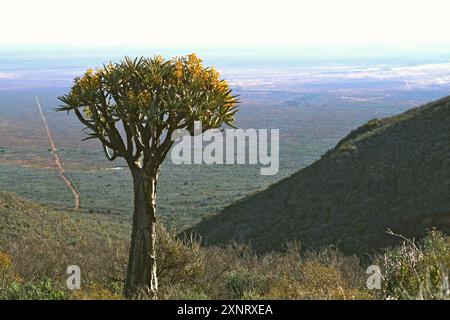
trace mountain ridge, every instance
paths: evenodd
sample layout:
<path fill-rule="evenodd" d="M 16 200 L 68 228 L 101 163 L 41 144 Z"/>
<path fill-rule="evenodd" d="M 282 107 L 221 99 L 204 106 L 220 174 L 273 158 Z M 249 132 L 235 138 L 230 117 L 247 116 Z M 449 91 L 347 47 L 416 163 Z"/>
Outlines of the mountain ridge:
<path fill-rule="evenodd" d="M 409 110 L 398 115 L 382 119 L 374 119 L 352 131 L 335 146 L 314 163 L 262 191 L 235 202 L 216 215 L 183 232 L 184 235 L 194 233 L 199 235 L 205 244 L 219 244 L 233 241 L 250 243 L 257 251 L 278 250 L 287 242 L 298 241 L 305 246 L 314 248 L 336 244 L 344 252 L 362 254 L 378 250 L 388 245 L 395 244 L 395 238 L 386 234 L 387 228 L 409 237 L 421 237 L 427 229 L 436 227 L 448 233 L 450 229 L 450 169 L 450 96 L 441 99 Z"/>

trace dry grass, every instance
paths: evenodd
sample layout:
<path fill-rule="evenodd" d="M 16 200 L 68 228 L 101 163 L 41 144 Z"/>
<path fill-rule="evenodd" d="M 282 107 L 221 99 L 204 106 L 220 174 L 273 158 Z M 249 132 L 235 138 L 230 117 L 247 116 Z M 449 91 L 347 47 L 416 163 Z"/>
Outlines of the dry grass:
<path fill-rule="evenodd" d="M 196 242 L 191 240 L 185 241 L 177 240 L 163 229 L 159 228 L 158 254 L 160 290 L 160 299 L 348 299 L 371 298 L 364 288 L 364 273 L 355 257 L 345 257 L 334 250 L 325 250 L 319 253 L 311 253 L 302 257 L 298 246 L 291 246 L 283 253 L 272 253 L 257 257 L 249 247 L 233 245 L 223 248 L 215 247 L 203 248 Z M 126 269 L 127 255 L 127 241 L 106 242 L 95 239 L 86 239 L 70 246 L 50 240 L 40 242 L 24 238 L 15 242 L 0 256 L 2 284 L 3 291 L 1 297 L 5 299 L 122 299 L 122 285 Z M 79 265 L 82 273 L 82 289 L 71 292 L 65 288 L 67 265 Z M 3 269 L 8 270 L 9 277 L 3 275 Z"/>
<path fill-rule="evenodd" d="M 449 297 L 448 282 L 448 272 L 450 268 L 450 239 L 435 230 L 417 244 L 406 239 L 401 246 L 389 249 L 374 259 L 374 263 L 381 266 L 383 278 L 381 290 L 366 290 L 365 263 L 355 256 L 345 256 L 333 248 L 307 252 L 297 244 L 290 244 L 281 252 L 271 252 L 258 255 L 248 246 L 233 244 L 223 247 L 203 247 L 193 239 L 180 240 L 160 226 L 158 230 L 158 273 L 160 286 L 159 299 L 392 299 L 445 299 Z M 113 221 L 93 215 L 47 211 L 44 207 L 25 204 L 12 197 L 0 204 L 0 299 L 122 299 L 123 281 L 125 277 L 129 242 L 127 228 Z M 82 290 L 70 291 L 66 288 L 66 268 L 70 265 L 77 265 L 81 268 Z"/>

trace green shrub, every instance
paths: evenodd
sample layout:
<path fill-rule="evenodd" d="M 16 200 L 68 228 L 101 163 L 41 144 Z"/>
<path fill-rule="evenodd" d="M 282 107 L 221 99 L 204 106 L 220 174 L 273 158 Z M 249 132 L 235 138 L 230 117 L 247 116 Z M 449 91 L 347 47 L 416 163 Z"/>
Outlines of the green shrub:
<path fill-rule="evenodd" d="M 44 279 L 34 283 L 24 283 L 24 284 L 17 282 L 12 283 L 10 287 L 6 291 L 3 298 L 9 300 L 63 300 L 68 298 L 67 293 L 62 290 L 57 286 L 53 280 L 49 279 Z"/>
<path fill-rule="evenodd" d="M 229 272 L 226 276 L 224 280 L 227 288 L 231 295 L 232 299 L 257 299 L 261 297 L 264 293 L 268 291 L 269 285 L 268 279 L 265 275 L 254 272 L 249 270 L 244 269 L 242 270 L 236 270 Z"/>
<path fill-rule="evenodd" d="M 412 241 L 406 241 L 399 247 L 387 250 L 379 259 L 380 266 L 382 266 L 382 273 L 384 277 L 382 290 L 383 298 L 392 299 L 446 299 L 450 298 L 448 290 L 448 278 L 450 267 L 450 238 L 445 236 L 440 231 L 432 230 L 428 234 L 424 239 L 417 244 Z"/>

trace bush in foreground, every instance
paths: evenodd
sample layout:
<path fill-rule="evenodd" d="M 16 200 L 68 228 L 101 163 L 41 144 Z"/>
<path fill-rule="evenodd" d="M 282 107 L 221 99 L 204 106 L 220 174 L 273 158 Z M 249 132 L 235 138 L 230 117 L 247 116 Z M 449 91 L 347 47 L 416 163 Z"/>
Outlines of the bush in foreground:
<path fill-rule="evenodd" d="M 355 256 L 345 256 L 333 248 L 325 248 L 316 252 L 305 252 L 296 244 L 290 244 L 284 251 L 257 255 L 248 246 L 232 244 L 226 247 L 203 247 L 191 239 L 181 240 L 159 227 L 158 255 L 160 287 L 159 299 L 370 299 L 449 299 L 448 274 L 450 263 L 450 238 L 437 231 L 432 231 L 419 243 L 405 239 L 402 245 L 387 250 L 375 258 L 375 263 L 382 267 L 382 290 L 367 290 L 366 285 L 367 276 L 364 263 Z M 0 252 L 0 299 L 123 299 L 122 292 L 125 273 L 127 245 L 119 240 L 109 241 L 77 241 L 68 246 L 56 241 L 39 242 L 23 239 L 17 241 L 9 249 L 8 253 Z M 82 290 L 70 291 L 65 288 L 67 264 L 78 264 L 82 271 Z M 143 294 L 137 298 L 146 299 L 147 295 Z M 33 268 L 30 263 L 37 264 Z"/>
<path fill-rule="evenodd" d="M 449 282 L 450 260 L 450 238 L 438 231 L 432 229 L 427 236 L 417 243 L 405 238 L 403 244 L 398 247 L 388 250 L 378 258 L 379 263 L 383 271 L 383 298 L 392 299 L 450 299 Z"/>

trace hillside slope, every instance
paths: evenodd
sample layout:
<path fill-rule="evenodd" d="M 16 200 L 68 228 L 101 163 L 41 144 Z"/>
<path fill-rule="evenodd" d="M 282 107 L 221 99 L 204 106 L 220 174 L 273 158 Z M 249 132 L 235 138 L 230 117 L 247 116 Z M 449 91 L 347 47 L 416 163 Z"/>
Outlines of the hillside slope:
<path fill-rule="evenodd" d="M 364 253 L 379 249 L 395 241 L 395 237 L 385 234 L 388 228 L 407 237 L 419 237 L 428 228 L 437 227 L 449 233 L 450 224 L 450 96 L 411 110 L 394 117 L 371 121 L 352 132 L 319 160 L 304 169 L 258 193 L 250 196 L 227 207 L 219 214 L 201 222 L 186 233 L 197 232 L 207 244 L 227 243 L 231 240 L 250 243 L 258 250 L 262 251 L 281 248 L 285 242 L 297 240 L 305 246 L 315 248 L 327 245 L 336 245 L 346 253 Z"/>
<path fill-rule="evenodd" d="M 109 216 L 97 214 L 88 214 L 84 212 L 76 212 L 56 210 L 35 203 L 24 199 L 13 194 L 0 191 L 0 250 L 19 242 L 26 238 L 30 241 L 44 242 L 49 241 L 63 245 L 73 245 L 78 242 L 84 241 L 88 238 L 93 241 L 98 240 L 105 241 L 105 239 L 116 240 L 129 239 L 130 229 L 128 225 L 114 220 L 113 216 Z"/>
<path fill-rule="evenodd" d="M 117 298 L 120 294 L 120 289 L 112 290 L 116 285 L 120 286 L 123 277 L 131 228 L 112 215 L 56 210 L 19 197 L 16 194 L 0 192 L 0 274 L 0 299 L 59 299 L 63 297 L 80 299 L 85 298 Z M 80 267 L 82 275 L 83 292 L 68 292 L 66 285 L 66 268 L 71 265 L 76 265 Z"/>

